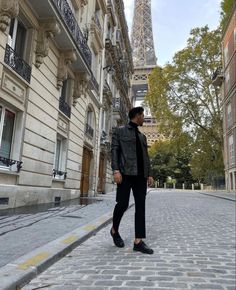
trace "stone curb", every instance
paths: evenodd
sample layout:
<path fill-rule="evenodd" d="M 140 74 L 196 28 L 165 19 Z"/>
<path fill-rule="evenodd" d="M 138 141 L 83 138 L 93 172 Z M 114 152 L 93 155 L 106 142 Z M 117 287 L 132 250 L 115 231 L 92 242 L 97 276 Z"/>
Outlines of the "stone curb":
<path fill-rule="evenodd" d="M 15 290 L 19 289 L 28 283 L 39 274 L 66 255 L 83 242 L 93 235 L 98 231 L 110 223 L 112 219 L 113 212 L 110 212 L 103 215 L 89 223 L 84 225 L 70 232 L 55 240 L 48 243 L 43 246 L 36 249 L 27 254 L 22 256 L 14 261 L 6 265 L 0 269 L 0 286 L 1 290 Z M 129 208 L 135 204 L 131 201 Z"/>

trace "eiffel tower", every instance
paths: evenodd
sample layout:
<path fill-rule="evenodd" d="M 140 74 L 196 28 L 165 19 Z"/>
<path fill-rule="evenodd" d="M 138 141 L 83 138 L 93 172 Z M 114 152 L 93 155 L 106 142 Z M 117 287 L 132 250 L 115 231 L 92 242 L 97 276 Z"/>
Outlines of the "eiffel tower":
<path fill-rule="evenodd" d="M 145 120 L 143 126 L 141 130 L 146 136 L 148 141 L 148 145 L 152 145 L 159 137 L 157 133 L 156 125 L 156 121 L 151 115 L 149 108 L 144 106 L 143 103 L 146 94 L 148 90 L 148 76 L 151 72 L 157 65 L 156 62 L 156 58 L 154 46 L 152 25 L 151 6 L 151 0 L 135 0 L 134 7 L 133 26 L 132 24 L 131 42 L 134 65 L 134 73 L 132 78 L 131 101 L 133 106 L 143 106 L 145 110 Z"/>

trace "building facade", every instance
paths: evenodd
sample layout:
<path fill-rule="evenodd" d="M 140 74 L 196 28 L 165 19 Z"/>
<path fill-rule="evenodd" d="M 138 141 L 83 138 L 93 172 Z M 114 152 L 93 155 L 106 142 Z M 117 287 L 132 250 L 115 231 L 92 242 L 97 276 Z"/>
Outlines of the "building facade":
<path fill-rule="evenodd" d="M 107 36 L 109 25 L 114 21 L 110 34 L 113 51 L 123 44 L 122 51 L 130 52 L 129 42 L 124 12 L 123 1 L 87 0 L 43 0 L 39 1 L 29 0 L 1 0 L 0 5 L 0 74 L 1 78 L 0 93 L 0 209 L 72 199 L 82 196 L 92 196 L 99 192 L 111 191 L 112 187 L 109 153 L 110 136 L 112 126 L 125 121 L 130 102 L 126 92 L 121 84 L 126 84 L 129 91 L 131 58 L 127 56 L 126 61 L 122 62 L 118 55 L 111 56 L 107 46 Z M 121 106 L 115 106 L 116 103 L 128 104 L 121 111 Z M 109 57 L 117 64 L 109 63 Z M 109 64 L 112 71 L 106 70 Z M 125 73 L 121 74 L 121 66 Z M 113 8 L 113 17 L 110 13 Z"/>
<path fill-rule="evenodd" d="M 228 190 L 236 192 L 236 5 L 234 5 L 233 12 L 226 28 L 223 35 L 223 41 L 222 45 L 223 51 L 223 70 L 224 80 L 222 90 L 223 88 L 223 121 L 224 143 L 224 157 L 225 163 L 226 185 Z"/>
<path fill-rule="evenodd" d="M 223 113 L 223 130 L 224 152 L 225 179 L 226 181 L 226 189 L 233 192 L 236 192 L 236 4 L 234 4 L 233 10 L 230 18 L 223 32 L 222 44 L 223 66 L 223 71 L 218 70 L 215 75 L 213 79 L 213 84 L 217 86 L 221 86 L 221 90 Z"/>

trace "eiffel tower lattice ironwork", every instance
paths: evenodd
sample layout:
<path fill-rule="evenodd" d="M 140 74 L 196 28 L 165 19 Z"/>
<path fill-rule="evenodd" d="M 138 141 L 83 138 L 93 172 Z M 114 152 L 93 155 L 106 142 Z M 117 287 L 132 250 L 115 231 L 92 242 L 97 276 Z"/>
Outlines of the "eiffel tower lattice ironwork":
<path fill-rule="evenodd" d="M 134 68 L 135 67 L 152 65 L 156 65 L 156 59 L 154 47 L 153 36 L 152 26 L 151 5 L 151 0 L 135 0 L 134 7 L 134 14 L 133 21 L 131 38 L 131 42 L 133 53 Z"/>
<path fill-rule="evenodd" d="M 134 65 L 134 72 L 132 78 L 131 101 L 134 106 L 144 106 L 144 111 L 145 119 L 142 127 L 139 129 L 146 135 L 148 144 L 150 146 L 159 138 L 159 134 L 157 131 L 157 126 L 156 119 L 152 117 L 150 109 L 146 106 L 144 102 L 146 93 L 148 92 L 148 78 L 153 69 L 157 67 L 156 61 L 156 57 L 154 48 L 153 35 L 152 25 L 151 6 L 151 0 L 134 0 L 134 11 L 132 31 L 131 38 L 132 52 Z"/>

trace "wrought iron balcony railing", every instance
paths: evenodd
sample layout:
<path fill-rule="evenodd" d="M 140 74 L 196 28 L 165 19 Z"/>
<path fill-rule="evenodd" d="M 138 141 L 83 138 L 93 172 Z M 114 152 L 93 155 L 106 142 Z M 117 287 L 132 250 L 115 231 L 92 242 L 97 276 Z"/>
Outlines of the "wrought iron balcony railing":
<path fill-rule="evenodd" d="M 56 178 L 56 176 L 63 177 L 64 181 L 67 177 L 67 172 L 65 172 L 55 169 L 53 169 L 53 177 Z"/>
<path fill-rule="evenodd" d="M 70 118 L 71 116 L 71 107 L 63 100 L 65 99 L 60 98 L 59 101 L 59 110 L 64 113 L 64 114 Z"/>
<path fill-rule="evenodd" d="M 24 79 L 29 83 L 30 83 L 31 75 L 31 67 L 14 51 L 7 43 L 6 47 L 4 59 L 4 62 L 8 65 Z"/>
<path fill-rule="evenodd" d="M 94 88 L 95 89 L 98 94 L 99 92 L 99 85 L 96 79 L 92 73 L 91 78 L 91 83 Z"/>
<path fill-rule="evenodd" d="M 91 51 L 90 50 L 87 44 L 87 41 L 83 34 L 71 9 L 69 5 L 66 0 L 53 0 L 54 3 L 62 18 L 66 24 L 69 30 L 69 31 L 73 38 L 75 42 L 85 61 L 89 67 L 91 67 L 92 57 Z"/>
<path fill-rule="evenodd" d="M 23 163 L 22 161 L 18 161 L 11 159 L 3 157 L 0 156 L 0 165 L 3 165 L 1 164 L 5 165 L 5 166 L 10 168 L 11 166 L 16 165 L 17 172 L 19 172 L 22 167 L 22 163 Z"/>
<path fill-rule="evenodd" d="M 121 98 L 114 98 L 113 101 L 113 110 L 114 112 L 118 112 L 120 115 L 121 119 L 124 123 L 127 122 L 127 112 L 124 102 L 122 102 Z"/>
<path fill-rule="evenodd" d="M 94 130 L 90 125 L 86 123 L 85 132 L 85 134 L 91 138 L 93 138 L 94 134 Z"/>

